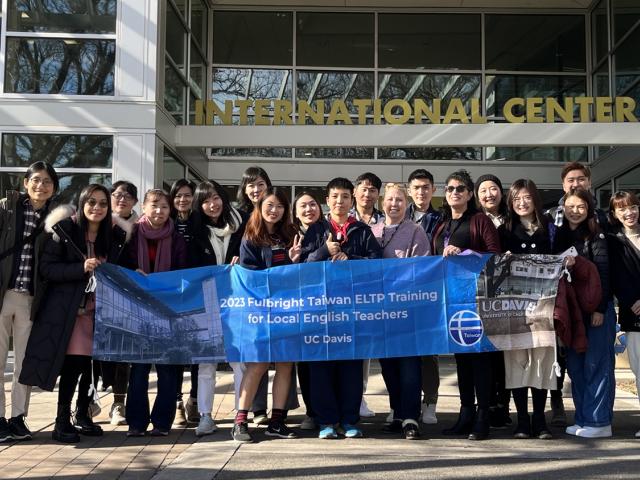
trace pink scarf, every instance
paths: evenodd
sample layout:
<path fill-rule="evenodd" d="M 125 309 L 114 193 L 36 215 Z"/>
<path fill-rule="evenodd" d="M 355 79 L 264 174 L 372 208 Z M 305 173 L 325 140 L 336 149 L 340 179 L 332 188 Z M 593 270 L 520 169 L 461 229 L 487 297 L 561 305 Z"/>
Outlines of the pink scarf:
<path fill-rule="evenodd" d="M 168 271 L 171 269 L 172 237 L 174 226 L 173 220 L 169 219 L 160 229 L 153 229 L 144 215 L 137 220 L 138 230 L 137 246 L 138 264 L 139 268 L 146 273 L 150 273 Z M 153 272 L 150 271 L 150 265 L 148 243 L 149 240 L 157 241 L 156 255 Z"/>

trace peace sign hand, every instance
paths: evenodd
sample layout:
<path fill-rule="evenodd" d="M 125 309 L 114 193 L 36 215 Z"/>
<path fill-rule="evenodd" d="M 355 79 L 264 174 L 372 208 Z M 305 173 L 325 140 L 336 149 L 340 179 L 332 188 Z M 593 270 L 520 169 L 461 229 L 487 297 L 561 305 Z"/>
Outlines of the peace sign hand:
<path fill-rule="evenodd" d="M 302 237 L 299 235 L 295 235 L 292 246 L 288 251 L 289 257 L 293 263 L 298 263 L 300 259 L 301 253 Z"/>

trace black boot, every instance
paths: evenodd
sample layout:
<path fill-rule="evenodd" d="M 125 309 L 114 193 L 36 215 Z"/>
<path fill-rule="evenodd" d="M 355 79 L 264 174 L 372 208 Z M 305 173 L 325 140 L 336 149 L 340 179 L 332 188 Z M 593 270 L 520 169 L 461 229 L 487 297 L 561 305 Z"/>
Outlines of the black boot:
<path fill-rule="evenodd" d="M 539 439 L 552 439 L 553 437 L 547 426 L 544 413 L 534 413 L 532 419 L 532 426 L 533 436 Z"/>
<path fill-rule="evenodd" d="M 71 412 L 70 405 L 58 405 L 57 414 L 55 425 L 52 435 L 53 440 L 64 443 L 75 443 L 79 442 L 80 438 L 78 433 L 71 423 Z"/>
<path fill-rule="evenodd" d="M 462 406 L 460 410 L 459 416 L 455 424 L 450 428 L 443 430 L 443 435 L 467 435 L 471 432 L 475 417 L 475 407 L 466 407 Z"/>
<path fill-rule="evenodd" d="M 88 436 L 102 436 L 103 432 L 102 428 L 98 425 L 94 423 L 89 412 L 88 406 L 81 410 L 79 405 L 75 415 L 74 422 L 75 427 L 80 434 Z"/>
<path fill-rule="evenodd" d="M 489 408 L 478 408 L 472 430 L 468 437 L 469 440 L 482 440 L 487 439 L 489 435 L 490 424 L 489 417 Z"/>
<path fill-rule="evenodd" d="M 526 439 L 531 437 L 531 419 L 528 413 L 518 413 L 518 424 L 514 432 L 514 438 L 521 439 Z"/>

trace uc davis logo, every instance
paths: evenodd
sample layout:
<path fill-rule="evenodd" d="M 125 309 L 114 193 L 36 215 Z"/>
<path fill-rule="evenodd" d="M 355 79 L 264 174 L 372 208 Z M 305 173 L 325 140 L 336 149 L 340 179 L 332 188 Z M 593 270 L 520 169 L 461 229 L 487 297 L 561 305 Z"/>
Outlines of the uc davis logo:
<path fill-rule="evenodd" d="M 481 319 L 476 312 L 469 310 L 463 310 L 457 312 L 450 318 L 448 327 L 450 336 L 455 343 L 464 347 L 472 346 L 479 342 L 483 335 L 483 324 Z"/>

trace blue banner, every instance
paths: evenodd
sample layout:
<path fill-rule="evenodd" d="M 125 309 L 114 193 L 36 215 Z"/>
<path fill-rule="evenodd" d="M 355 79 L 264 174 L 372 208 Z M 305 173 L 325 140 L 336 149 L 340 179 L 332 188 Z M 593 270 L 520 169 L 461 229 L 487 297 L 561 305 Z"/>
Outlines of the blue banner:
<path fill-rule="evenodd" d="M 549 272 L 545 280 L 536 274 L 528 275 L 522 286 L 523 276 L 518 274 L 532 257 L 512 256 L 506 257 L 472 254 L 446 258 L 438 257 L 309 263 L 255 271 L 236 266 L 209 267 L 156 274 L 146 276 L 110 265 L 99 267 L 94 356 L 101 359 L 161 363 L 199 363 L 219 361 L 301 361 L 373 358 L 484 351 L 554 345 L 552 310 L 559 273 L 559 257 L 541 257 L 533 263 L 546 265 Z M 539 303 L 543 311 L 536 313 Z"/>

